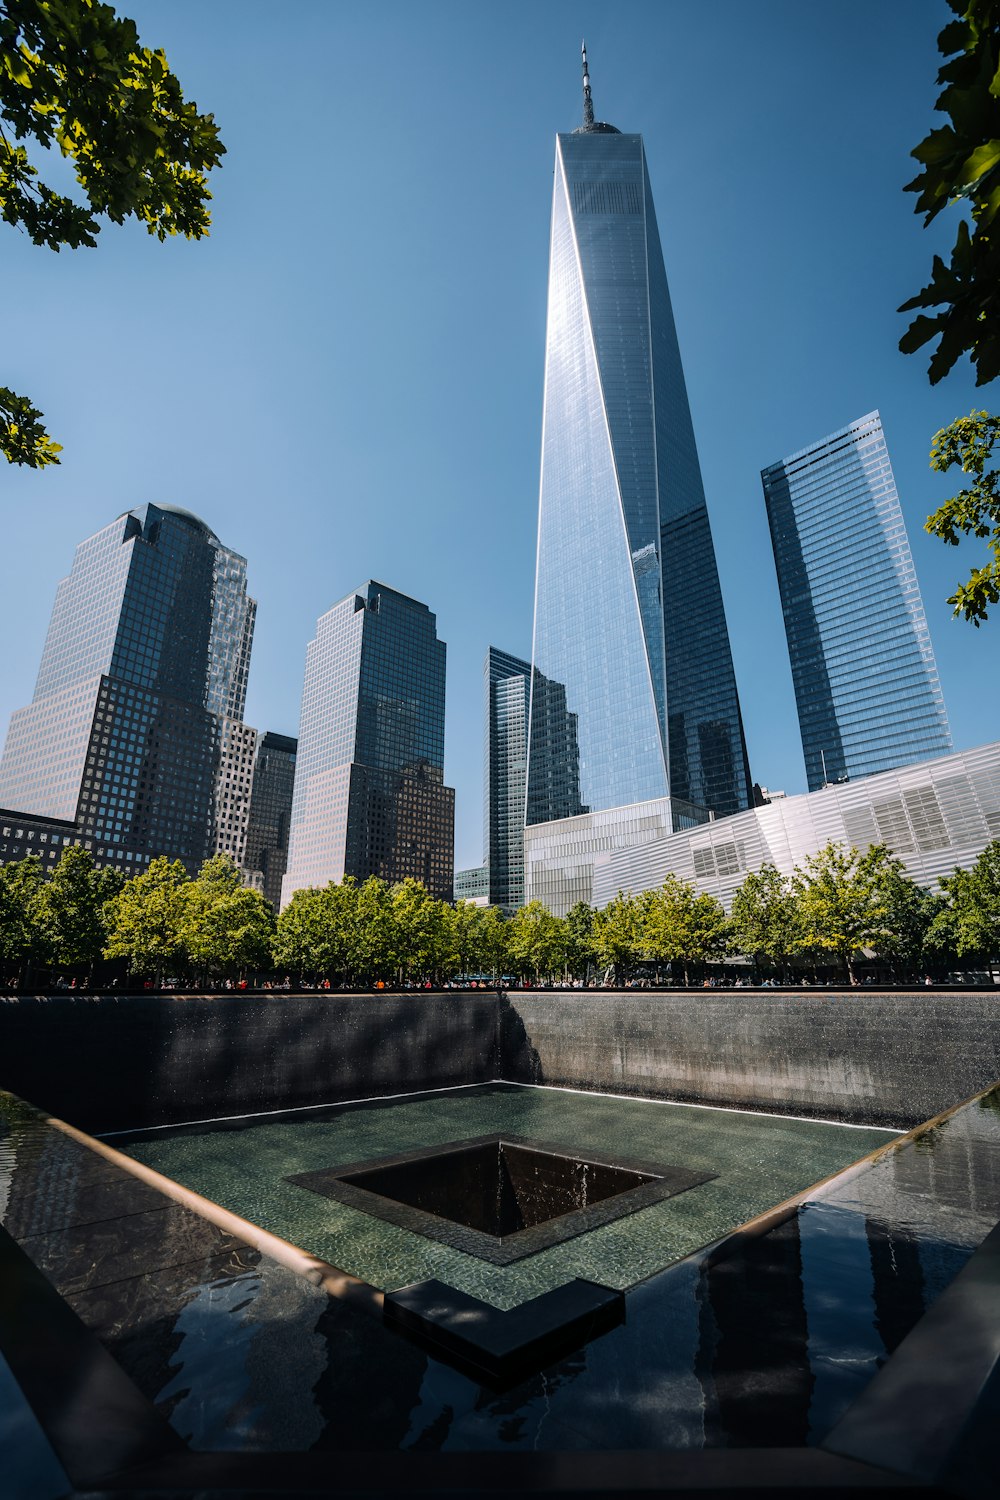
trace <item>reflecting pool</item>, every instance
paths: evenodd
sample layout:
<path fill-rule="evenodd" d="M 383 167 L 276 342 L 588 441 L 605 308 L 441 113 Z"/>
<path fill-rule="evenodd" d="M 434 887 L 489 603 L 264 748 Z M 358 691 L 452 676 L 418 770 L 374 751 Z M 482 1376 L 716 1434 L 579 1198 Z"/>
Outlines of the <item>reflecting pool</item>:
<path fill-rule="evenodd" d="M 111 1143 L 158 1171 L 366 1282 L 387 1290 L 432 1277 L 505 1310 L 578 1277 L 624 1290 L 897 1137 L 889 1130 L 500 1083 L 449 1092 L 151 1132 Z M 498 1266 L 311 1191 L 288 1178 L 494 1133 L 538 1140 L 576 1154 L 612 1152 L 712 1179 L 509 1265 Z"/>

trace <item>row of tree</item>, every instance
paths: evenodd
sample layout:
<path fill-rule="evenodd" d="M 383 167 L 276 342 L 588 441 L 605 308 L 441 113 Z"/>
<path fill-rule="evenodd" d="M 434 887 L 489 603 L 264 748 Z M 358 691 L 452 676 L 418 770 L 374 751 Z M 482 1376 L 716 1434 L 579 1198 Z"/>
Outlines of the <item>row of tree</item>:
<path fill-rule="evenodd" d="M 930 892 L 909 878 L 901 861 L 879 845 L 863 853 L 832 842 L 785 878 L 772 865 L 748 876 L 734 898 L 730 916 L 730 942 L 759 967 L 789 969 L 804 958 L 829 959 L 853 977 L 854 965 L 863 954 L 876 958 L 901 977 L 958 964 L 980 963 L 1000 956 L 1000 840 L 988 845 L 971 870 L 959 870 L 940 880 L 938 892 Z"/>
<path fill-rule="evenodd" d="M 27 979 L 34 965 L 89 975 L 98 960 L 117 960 L 134 975 L 183 977 L 207 984 L 229 977 L 278 973 L 313 983 L 368 987 L 380 983 L 439 983 L 461 974 L 534 980 L 603 977 L 625 984 L 641 964 L 657 976 L 690 981 L 729 955 L 743 957 L 758 977 L 822 968 L 852 977 L 861 958 L 875 958 L 899 979 L 1000 956 L 1000 841 L 994 841 L 969 871 L 957 870 L 933 894 L 909 879 L 901 862 L 880 845 L 861 852 L 832 843 L 785 877 L 771 865 L 748 875 L 735 895 L 728 918 L 718 900 L 671 874 L 658 890 L 618 896 L 600 911 L 580 902 L 562 919 L 534 900 L 505 920 L 498 909 L 436 900 L 414 879 L 390 887 L 376 877 L 299 891 L 278 917 L 261 893 L 244 887 L 238 869 L 224 855 L 210 859 L 192 879 L 179 861 L 157 860 L 129 881 L 117 871 L 96 869 L 87 850 L 68 846 L 48 878 L 35 856 L 0 867 L 0 957 L 8 979 Z"/>
<path fill-rule="evenodd" d="M 245 888 L 238 868 L 224 855 L 206 861 L 197 879 L 190 879 L 182 863 L 160 858 L 131 880 L 114 869 L 96 870 L 91 854 L 79 846 L 68 846 L 47 878 L 35 855 L 0 867 L 0 956 L 7 979 L 27 980 L 35 966 L 89 975 L 100 959 L 123 960 L 130 973 L 160 976 L 174 971 L 206 979 L 252 970 L 270 970 L 275 921 L 273 909 L 259 892 Z"/>

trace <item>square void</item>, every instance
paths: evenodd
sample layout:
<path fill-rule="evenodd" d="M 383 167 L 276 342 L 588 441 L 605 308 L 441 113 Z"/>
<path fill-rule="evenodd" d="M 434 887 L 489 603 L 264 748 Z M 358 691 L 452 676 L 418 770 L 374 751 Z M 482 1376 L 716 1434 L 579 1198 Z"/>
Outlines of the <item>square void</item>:
<path fill-rule="evenodd" d="M 713 1174 L 585 1152 L 505 1134 L 487 1136 L 287 1178 L 290 1182 L 497 1265 L 505 1265 L 620 1218 L 713 1178 Z"/>

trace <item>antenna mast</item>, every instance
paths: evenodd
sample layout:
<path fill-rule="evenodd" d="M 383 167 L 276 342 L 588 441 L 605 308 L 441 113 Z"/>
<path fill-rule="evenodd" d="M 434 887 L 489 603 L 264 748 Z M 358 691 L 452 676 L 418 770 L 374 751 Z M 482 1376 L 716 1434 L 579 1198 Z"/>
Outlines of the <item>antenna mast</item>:
<path fill-rule="evenodd" d="M 584 127 L 592 127 L 594 123 L 594 115 L 585 39 L 582 44 L 583 92 L 583 119 Z"/>

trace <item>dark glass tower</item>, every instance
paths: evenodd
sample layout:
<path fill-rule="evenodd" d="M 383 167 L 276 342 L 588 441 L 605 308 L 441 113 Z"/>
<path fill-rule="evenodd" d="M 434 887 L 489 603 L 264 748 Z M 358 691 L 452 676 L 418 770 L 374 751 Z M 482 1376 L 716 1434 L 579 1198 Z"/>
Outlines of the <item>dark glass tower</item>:
<path fill-rule="evenodd" d="M 576 716 L 567 712 L 565 688 L 532 672 L 531 664 L 491 646 L 484 665 L 485 715 L 484 764 L 484 863 L 488 871 L 489 903 L 512 911 L 524 904 L 524 822 L 545 822 L 587 811 L 580 802 Z M 533 723 L 532 778 L 530 793 L 527 784 L 529 722 Z M 535 719 L 530 719 L 533 690 Z"/>
<path fill-rule="evenodd" d="M 513 911 L 524 902 L 524 841 L 527 753 L 531 668 L 530 663 L 490 646 L 484 665 L 484 862 L 488 875 L 488 896 L 490 903 Z"/>
<path fill-rule="evenodd" d="M 297 748 L 297 739 L 267 731 L 257 744 L 243 864 L 252 877 L 259 874 L 264 895 L 276 907 L 280 904 L 282 880 L 286 867 Z"/>
<path fill-rule="evenodd" d="M 175 506 L 146 504 L 124 514 L 78 546 L 70 574 L 59 584 L 32 703 L 13 714 L 0 768 L 0 805 L 39 816 L 75 822 L 79 838 L 99 862 L 134 869 L 160 853 L 181 859 L 193 870 L 217 848 L 240 854 L 240 797 L 246 777 L 246 727 L 241 725 L 256 607 L 246 591 L 246 560 L 223 545 L 203 520 Z"/>
<path fill-rule="evenodd" d="M 951 752 L 952 744 L 933 649 L 878 411 L 761 471 L 790 656 L 809 790 L 901 767 Z"/>
<path fill-rule="evenodd" d="M 282 898 L 287 903 L 296 889 L 321 886 L 350 874 L 361 881 L 373 874 L 393 883 L 409 876 L 419 880 L 438 898 L 452 899 L 454 869 L 454 790 L 443 786 L 446 644 L 437 638 L 435 617 L 426 606 L 373 581 L 322 615 L 307 651 L 288 855 Z"/>
<path fill-rule="evenodd" d="M 669 795 L 726 815 L 750 806 L 750 780 L 734 672 L 703 488 L 641 137 L 594 120 L 584 52 L 584 125 L 557 138 L 552 222 L 533 665 L 546 681 L 564 685 L 567 711 L 576 718 L 579 759 L 578 797 L 590 812 Z M 545 803 L 532 798 L 538 704 L 533 707 L 527 821 L 541 821 Z"/>

